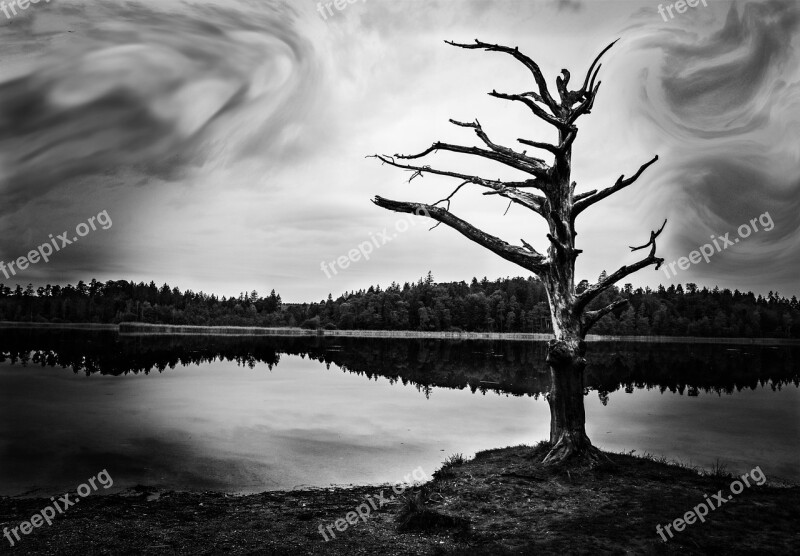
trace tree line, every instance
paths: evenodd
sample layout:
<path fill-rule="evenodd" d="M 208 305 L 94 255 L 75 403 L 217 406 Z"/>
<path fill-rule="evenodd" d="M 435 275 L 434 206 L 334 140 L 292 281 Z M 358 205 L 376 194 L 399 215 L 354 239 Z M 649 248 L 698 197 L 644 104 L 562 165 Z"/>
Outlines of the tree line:
<path fill-rule="evenodd" d="M 274 289 L 264 298 L 255 291 L 225 298 L 173 287 L 119 280 L 38 287 L 10 287 L 0 283 L 0 321 L 56 323 L 70 322 L 89 323 L 143 322 L 156 324 L 325 328 L 334 329 L 520 332 L 549 332 L 551 328 L 547 298 L 543 285 L 534 278 L 506 278 L 437 283 L 430 274 L 414 283 L 392 284 L 385 289 L 375 286 L 310 303 L 284 303 Z M 597 298 L 590 308 L 604 306 L 617 299 L 627 299 L 627 305 L 602 317 L 593 330 L 595 334 L 800 338 L 800 309 L 796 296 L 788 299 L 773 291 L 765 296 L 716 288 L 710 289 L 689 283 L 656 288 L 612 287 Z M 578 293 L 589 284 L 584 279 L 577 287 Z"/>

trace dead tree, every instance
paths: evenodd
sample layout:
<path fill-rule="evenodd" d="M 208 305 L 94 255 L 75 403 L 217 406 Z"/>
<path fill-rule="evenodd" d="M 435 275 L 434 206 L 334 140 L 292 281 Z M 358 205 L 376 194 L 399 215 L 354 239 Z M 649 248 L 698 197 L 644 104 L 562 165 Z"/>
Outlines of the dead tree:
<path fill-rule="evenodd" d="M 551 415 L 550 439 L 551 449 L 543 462 L 556 464 L 575 458 L 595 460 L 599 454 L 586 435 L 584 404 L 585 334 L 601 318 L 627 302 L 623 299 L 594 310 L 587 310 L 587 306 L 603 292 L 623 278 L 652 264 L 658 269 L 664 260 L 656 256 L 656 239 L 665 227 L 652 232 L 648 242 L 631 250 L 649 249 L 648 255 L 634 264 L 624 266 L 577 294 L 575 288 L 575 260 L 582 251 L 575 247 L 575 218 L 596 203 L 633 184 L 658 157 L 646 162 L 631 177 L 620 176 L 614 184 L 604 189 L 575 194 L 576 183 L 571 180 L 572 146 L 577 134 L 576 121 L 580 116 L 591 113 L 601 82 L 597 80 L 601 66 L 598 62 L 616 41 L 607 46 L 593 61 L 579 89 L 569 90 L 570 72 L 564 68 L 556 79 L 559 101 L 552 97 L 538 64 L 515 48 L 481 42 L 476 39 L 474 44 L 446 43 L 461 48 L 499 52 L 511 55 L 531 72 L 535 85 L 535 91 L 511 94 L 492 91 L 489 95 L 496 98 L 521 103 L 537 117 L 557 129 L 558 139 L 554 144 L 519 138 L 518 143 L 543 151 L 543 156 L 552 156 L 552 162 L 494 143 L 477 120 L 471 122 L 449 121 L 454 125 L 473 130 L 483 146 L 478 147 L 436 142 L 420 153 L 409 155 L 372 155 L 384 163 L 413 173 L 409 180 L 429 174 L 457 178 L 461 182 L 449 196 L 433 204 L 397 201 L 377 196 L 372 201 L 379 206 L 396 212 L 422 214 L 448 226 L 501 257 L 526 269 L 543 282 L 547 292 L 555 338 L 549 342 L 547 362 L 550 370 L 551 386 L 548 398 Z M 463 187 L 468 185 L 486 188 L 484 195 L 496 195 L 532 211 L 546 220 L 549 229 L 547 255 L 539 252 L 523 239 L 520 246 L 512 245 L 475 227 L 450 211 L 450 200 Z M 495 161 L 521 173 L 520 181 L 501 181 L 422 165 L 412 162 L 439 151 L 458 153 Z"/>

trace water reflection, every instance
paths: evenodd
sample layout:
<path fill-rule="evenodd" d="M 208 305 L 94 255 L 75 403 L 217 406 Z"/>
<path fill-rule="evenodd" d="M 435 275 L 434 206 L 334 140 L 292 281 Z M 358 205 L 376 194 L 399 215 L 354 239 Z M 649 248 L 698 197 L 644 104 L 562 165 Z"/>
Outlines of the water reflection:
<path fill-rule="evenodd" d="M 372 338 L 177 336 L 121 336 L 115 333 L 66 330 L 3 330 L 0 339 L 0 362 L 70 368 L 76 373 L 114 375 L 160 372 L 177 367 L 221 361 L 235 362 L 250 369 L 263 362 L 271 371 L 280 361 L 282 355 L 296 355 L 373 379 L 378 376 L 386 377 L 393 383 L 411 384 L 427 395 L 436 387 L 538 397 L 548 389 L 545 343 L 384 339 Z M 596 390 L 605 405 L 609 393 L 622 389 L 629 393 L 644 388 L 696 396 L 701 392 L 727 393 L 764 386 L 779 390 L 786 385 L 800 386 L 798 367 L 799 347 L 781 347 L 681 344 L 589 343 L 586 390 Z"/>
<path fill-rule="evenodd" d="M 500 342 L 297 337 L 121 337 L 111 332 L 0 329 L 0 495 L 28 492 L 51 495 L 68 490 L 106 467 L 119 487 L 145 484 L 174 489 L 210 489 L 234 492 L 254 492 L 305 485 L 391 482 L 419 466 L 431 473 L 448 454 L 536 442 L 549 434 L 549 410 L 541 394 L 547 390 L 544 344 Z M 697 345 L 590 344 L 586 405 L 588 434 L 599 447 L 615 451 L 637 449 L 708 466 L 718 457 L 742 473 L 759 464 L 769 477 L 797 478 L 798 406 L 797 348 Z"/>

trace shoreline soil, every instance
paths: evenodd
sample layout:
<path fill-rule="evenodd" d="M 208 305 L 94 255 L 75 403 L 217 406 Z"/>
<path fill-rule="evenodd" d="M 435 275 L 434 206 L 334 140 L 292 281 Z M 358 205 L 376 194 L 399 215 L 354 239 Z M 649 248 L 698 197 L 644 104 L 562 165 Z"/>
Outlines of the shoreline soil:
<path fill-rule="evenodd" d="M 375 497 L 388 486 L 297 490 L 240 496 L 214 492 L 171 492 L 139 487 L 115 495 L 91 495 L 47 526 L 36 529 L 11 548 L 3 538 L 1 552 L 33 554 L 377 554 L 521 554 L 554 553 L 749 554 L 753 553 L 796 554 L 800 516 L 800 487 L 768 481 L 762 486 L 751 486 L 708 515 L 704 523 L 695 523 L 665 542 L 658 536 L 655 526 L 668 524 L 720 490 L 727 493 L 733 479 L 718 470 L 714 475 L 631 455 L 607 454 L 609 461 L 593 468 L 549 468 L 538 463 L 549 446 L 543 442 L 535 447 L 523 446 L 479 452 L 472 461 L 446 463 L 427 484 L 406 493 L 345 530 L 326 542 L 318 530 L 355 510 L 370 495 Z M 45 499 L 0 498 L 0 527 L 15 527 L 50 502 Z"/>

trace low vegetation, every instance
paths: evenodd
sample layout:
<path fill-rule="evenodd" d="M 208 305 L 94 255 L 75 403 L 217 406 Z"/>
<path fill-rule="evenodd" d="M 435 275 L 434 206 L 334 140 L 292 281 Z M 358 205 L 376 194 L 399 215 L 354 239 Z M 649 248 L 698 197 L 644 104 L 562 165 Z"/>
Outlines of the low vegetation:
<path fill-rule="evenodd" d="M 654 554 L 796 554 L 796 525 L 800 517 L 800 487 L 769 481 L 762 486 L 752 486 L 709 515 L 703 523 L 696 522 L 665 542 L 656 533 L 656 525 L 670 523 L 731 482 L 722 476 L 722 463 L 703 473 L 686 465 L 667 465 L 652 455 L 606 454 L 608 461 L 595 467 L 546 467 L 538 463 L 549 448 L 549 442 L 480 452 L 471 460 L 452 455 L 431 481 L 412 490 L 326 542 L 317 530 L 320 524 L 332 523 L 386 487 L 368 487 L 297 490 L 238 496 L 215 493 L 158 492 L 141 487 L 118 494 L 92 497 L 55 520 L 52 526 L 35 530 L 10 552 L 30 554 L 79 553 L 270 554 L 458 554 L 621 553 Z M 0 528 L 17 525 L 45 505 L 46 499 L 1 498 L 0 503 Z"/>

